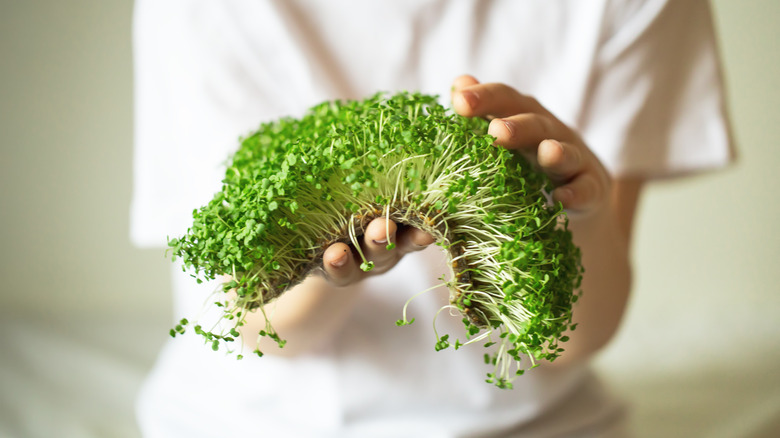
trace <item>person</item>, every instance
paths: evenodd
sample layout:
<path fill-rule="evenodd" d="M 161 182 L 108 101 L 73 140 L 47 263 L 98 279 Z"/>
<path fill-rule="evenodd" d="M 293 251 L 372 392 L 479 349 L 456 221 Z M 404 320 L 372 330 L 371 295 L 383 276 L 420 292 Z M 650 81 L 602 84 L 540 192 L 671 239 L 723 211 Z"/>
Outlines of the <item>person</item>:
<path fill-rule="evenodd" d="M 443 271 L 443 256 L 425 232 L 376 218 L 367 228 L 362 243 L 376 269 L 364 274 L 344 243 L 330 245 L 323 258 L 324 275 L 313 275 L 269 306 L 274 327 L 287 342 L 283 350 L 267 343 L 264 357 L 247 356 L 243 361 L 211 352 L 195 335 L 173 339 L 165 346 L 140 395 L 138 405 L 139 424 L 145 436 L 293 436 L 371 437 L 394 436 L 449 437 L 472 436 L 625 436 L 624 408 L 590 369 L 587 362 L 617 331 L 630 293 L 632 224 L 645 181 L 722 167 L 733 159 L 710 12 L 707 2 L 593 0 L 588 2 L 384 1 L 152 2 L 136 1 L 134 33 L 136 64 L 136 161 L 131 235 L 138 245 L 155 246 L 186 230 L 192 209 L 204 204 L 219 188 L 226 157 L 258 122 L 300 113 L 323 100 L 366 97 L 380 90 L 408 89 L 441 94 L 459 115 L 491 118 L 489 130 L 498 145 L 528 156 L 554 182 L 553 198 L 564 205 L 586 269 L 582 296 L 573 313 L 578 325 L 560 358 L 514 380 L 514 390 L 500 390 L 484 382 L 483 348 L 434 351 L 430 323 L 448 296 L 431 292 L 412 302 L 416 324 L 398 328 L 394 324 L 405 301 L 414 293 L 436 284 Z M 177 267 L 173 279 L 175 316 L 204 314 L 203 303 L 217 286 L 196 283 Z M 462 329 L 458 315 L 443 315 L 436 323 L 440 330 L 455 333 Z M 265 320 L 254 314 L 244 332 L 255 333 Z M 386 251 L 387 226 L 397 249 Z"/>

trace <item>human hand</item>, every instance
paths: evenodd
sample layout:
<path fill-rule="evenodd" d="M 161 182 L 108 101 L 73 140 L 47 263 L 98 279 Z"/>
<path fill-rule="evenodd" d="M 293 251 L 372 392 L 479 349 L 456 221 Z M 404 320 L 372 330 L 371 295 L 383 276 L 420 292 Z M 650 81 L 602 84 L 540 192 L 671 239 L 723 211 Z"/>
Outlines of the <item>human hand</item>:
<path fill-rule="evenodd" d="M 369 223 L 360 242 L 361 249 L 366 259 L 374 263 L 374 267 L 370 271 L 365 272 L 359 268 L 360 261 L 353 247 L 341 242 L 330 245 L 323 254 L 323 269 L 325 276 L 332 285 L 342 287 L 355 283 L 366 277 L 383 273 L 395 266 L 405 254 L 423 249 L 435 241 L 431 235 L 419 229 L 409 226 L 399 226 L 394 222 L 378 216 Z M 395 248 L 387 249 L 389 243 L 395 243 Z"/>
<path fill-rule="evenodd" d="M 577 133 L 557 118 L 532 97 L 520 93 L 507 85 L 498 83 L 481 83 L 472 76 L 464 75 L 455 79 L 452 89 L 452 101 L 455 112 L 466 117 L 481 117 L 492 119 L 487 132 L 496 138 L 495 144 L 521 153 L 549 177 L 555 188 L 552 193 L 553 199 L 562 203 L 564 208 L 578 216 L 585 215 L 602 209 L 609 199 L 611 182 L 608 174 L 601 163 Z"/>

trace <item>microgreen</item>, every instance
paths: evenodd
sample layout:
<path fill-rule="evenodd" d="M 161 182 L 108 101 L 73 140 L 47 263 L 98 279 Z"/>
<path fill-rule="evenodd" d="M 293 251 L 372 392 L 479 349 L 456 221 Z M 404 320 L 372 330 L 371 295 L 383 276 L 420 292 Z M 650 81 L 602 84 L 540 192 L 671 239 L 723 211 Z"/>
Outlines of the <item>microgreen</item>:
<path fill-rule="evenodd" d="M 562 352 L 563 332 L 572 328 L 572 303 L 578 298 L 582 272 L 579 250 L 573 243 L 561 205 L 552 205 L 545 190 L 550 182 L 519 155 L 494 146 L 485 120 L 458 116 L 438 104 L 435 97 L 415 93 L 379 94 L 362 101 L 333 101 L 314 106 L 301 118 L 285 118 L 264 124 L 244 139 L 229 163 L 221 189 L 208 204 L 193 212 L 193 223 L 185 235 L 168 241 L 173 253 L 199 282 L 228 274 L 232 279 L 222 285 L 225 299 L 216 301 L 230 327 L 224 332 L 194 328 L 215 349 L 234 340 L 249 311 L 263 311 L 263 307 L 321 267 L 323 250 L 335 242 L 351 243 L 361 259 L 361 269 L 368 272 L 373 266 L 360 249 L 359 240 L 371 219 L 382 217 L 429 232 L 450 257 L 450 281 L 441 281 L 450 289 L 450 307 L 463 315 L 465 342 L 455 339 L 455 349 L 486 340 L 486 363 L 493 367 L 486 380 L 502 388 L 510 388 L 512 379 L 538 364 L 539 360 L 554 360 Z M 258 333 L 284 345 L 266 316 L 266 328 Z M 434 327 L 436 351 L 450 346 L 449 334 L 439 336 Z M 182 320 L 170 333 L 183 334 L 189 321 Z M 398 326 L 413 323 L 406 316 L 407 302 Z M 387 229 L 388 251 L 394 247 Z"/>

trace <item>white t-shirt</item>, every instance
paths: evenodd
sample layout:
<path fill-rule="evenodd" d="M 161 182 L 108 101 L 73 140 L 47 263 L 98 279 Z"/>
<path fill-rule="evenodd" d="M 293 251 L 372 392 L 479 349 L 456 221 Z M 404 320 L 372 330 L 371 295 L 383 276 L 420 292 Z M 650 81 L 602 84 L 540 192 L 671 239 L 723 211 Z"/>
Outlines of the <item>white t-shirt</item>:
<path fill-rule="evenodd" d="M 504 82 L 536 98 L 562 120 L 576 128 L 613 175 L 659 178 L 724 166 L 732 157 L 710 12 L 706 1 L 612 1 L 608 0 L 480 1 L 400 0 L 370 1 L 254 1 L 138 0 L 135 9 L 136 109 L 135 179 L 131 234 L 136 245 L 158 246 L 187 231 L 193 209 L 205 204 L 219 189 L 227 156 L 239 145 L 237 140 L 263 122 L 283 115 L 298 116 L 307 108 L 326 99 L 367 97 L 377 91 L 412 90 L 438 94 L 446 104 L 452 78 L 466 72 L 484 81 Z M 412 326 L 394 327 L 405 300 L 436 282 L 443 269 L 443 257 L 433 248 L 407 257 L 389 273 L 365 282 L 365 293 L 339 334 L 315 351 L 297 359 L 249 356 L 241 361 L 211 351 L 192 333 L 169 342 L 139 398 L 139 421 L 146 437 L 242 436 L 425 437 L 496 436 L 605 436 L 619 418 L 619 405 L 603 391 L 585 366 L 553 371 L 539 368 L 515 380 L 515 390 L 499 390 L 484 382 L 485 369 L 482 346 L 435 352 L 431 321 L 447 292 L 432 292 L 413 302 L 409 310 L 417 320 Z M 174 280 L 176 318 L 197 315 L 214 284 L 199 285 L 179 272 Z M 440 316 L 436 328 L 457 335 L 463 331 L 459 316 Z"/>

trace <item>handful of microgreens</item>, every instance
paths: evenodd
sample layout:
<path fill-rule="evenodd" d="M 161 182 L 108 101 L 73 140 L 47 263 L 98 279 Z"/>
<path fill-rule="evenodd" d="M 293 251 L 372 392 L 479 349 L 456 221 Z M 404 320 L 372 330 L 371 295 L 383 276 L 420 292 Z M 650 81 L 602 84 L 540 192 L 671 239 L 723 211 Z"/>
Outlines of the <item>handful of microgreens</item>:
<path fill-rule="evenodd" d="M 374 264 L 363 256 L 358 240 L 369 222 L 378 216 L 427 231 L 448 254 L 452 273 L 445 282 L 450 292 L 449 308 L 461 313 L 465 340 L 454 340 L 454 349 L 479 341 L 492 348 L 484 361 L 493 367 L 486 381 L 508 389 L 513 379 L 542 360 L 554 360 L 563 351 L 564 331 L 572 328 L 572 304 L 577 300 L 582 273 L 579 250 L 573 243 L 561 205 L 551 205 L 545 189 L 549 182 L 522 157 L 494 145 L 485 120 L 455 115 L 437 103 L 435 96 L 403 93 L 392 95 L 378 94 L 363 101 L 325 102 L 310 109 L 301 119 L 287 118 L 266 124 L 244 139 L 229 164 L 221 191 L 205 206 L 193 212 L 193 225 L 183 237 L 168 241 L 173 253 L 199 282 L 228 274 L 233 279 L 223 284 L 224 299 L 217 300 L 228 328 L 205 330 L 198 324 L 193 327 L 217 351 L 222 344 L 234 341 L 249 312 L 259 310 L 266 316 L 265 329 L 258 333 L 284 345 L 262 308 L 321 267 L 324 250 L 336 241 L 351 243 L 362 259 L 361 270 L 370 271 Z M 449 334 L 439 335 L 434 327 L 436 351 L 451 346 Z M 170 334 L 184 333 L 189 322 L 184 318 Z M 397 325 L 411 324 L 405 309 Z"/>

